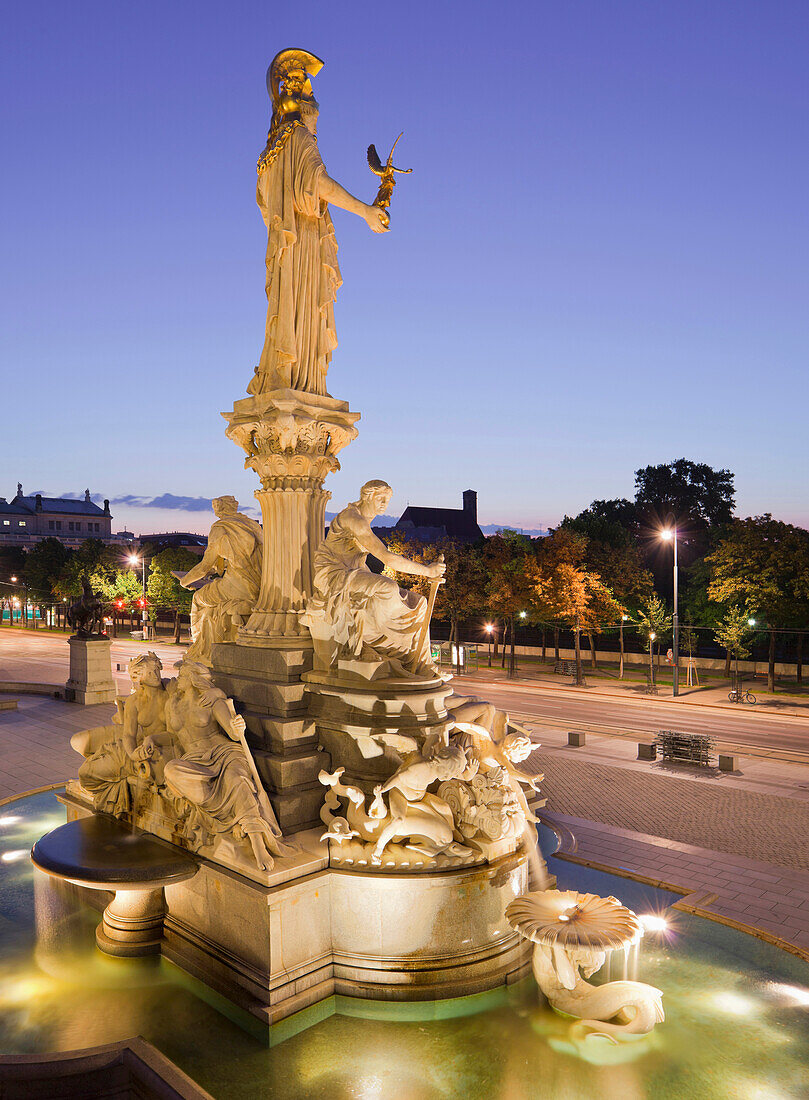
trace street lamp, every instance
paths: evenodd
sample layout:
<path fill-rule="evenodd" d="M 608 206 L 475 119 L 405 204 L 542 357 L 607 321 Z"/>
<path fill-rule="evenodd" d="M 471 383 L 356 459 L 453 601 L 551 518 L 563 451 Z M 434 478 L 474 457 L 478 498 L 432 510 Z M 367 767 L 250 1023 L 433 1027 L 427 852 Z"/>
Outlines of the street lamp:
<path fill-rule="evenodd" d="M 654 693 L 655 686 L 654 663 L 653 644 L 656 638 L 656 632 L 650 632 L 649 639 L 650 671 L 650 690 Z"/>
<path fill-rule="evenodd" d="M 139 559 L 137 555 L 131 554 L 129 558 L 130 565 L 136 565 L 140 562 L 142 565 L 142 628 L 144 640 L 146 639 L 148 634 L 147 627 L 146 590 L 146 558 Z"/>
<path fill-rule="evenodd" d="M 485 626 L 485 630 L 488 637 L 488 667 L 491 668 L 492 664 L 492 640 L 493 624 L 487 623 Z"/>
<path fill-rule="evenodd" d="M 620 644 L 619 678 L 622 680 L 624 675 L 624 638 L 623 634 L 624 624 L 628 620 L 629 616 L 625 614 L 622 614 L 619 626 Z"/>
<path fill-rule="evenodd" d="M 674 605 L 673 618 L 673 697 L 679 696 L 679 630 L 678 607 L 678 543 L 676 526 L 661 530 L 660 537 L 665 541 L 673 541 L 673 601 Z"/>

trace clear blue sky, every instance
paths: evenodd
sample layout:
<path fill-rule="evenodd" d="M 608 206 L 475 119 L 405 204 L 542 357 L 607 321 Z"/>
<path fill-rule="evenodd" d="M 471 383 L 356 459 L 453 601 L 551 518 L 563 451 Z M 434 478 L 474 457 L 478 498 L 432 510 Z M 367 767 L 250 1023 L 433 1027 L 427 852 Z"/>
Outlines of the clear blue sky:
<path fill-rule="evenodd" d="M 263 341 L 265 231 L 254 199 L 256 162 L 270 121 L 264 70 L 278 48 L 301 44 L 327 62 L 314 87 L 321 105 L 320 148 L 331 175 L 369 201 L 376 192 L 364 149 L 373 140 L 382 151 L 403 128 L 398 163 L 415 168 L 394 193 L 391 234 L 379 238 L 349 214 L 335 212 L 344 281 L 336 306 L 339 342 L 329 375 L 330 391 L 361 412 L 360 435 L 328 484 L 338 507 L 369 477 L 384 477 L 396 488 L 391 512 L 411 503 L 459 506 L 463 488 L 478 489 L 481 521 L 541 528 L 601 497 L 632 496 L 634 468 L 683 456 L 735 470 L 739 509 L 808 524 L 806 427 L 809 276 L 809 4 L 741 0 L 540 2 L 272 3 L 169 0 L 132 3 L 7 4 L 0 43 L 2 262 L 0 266 L 0 360 L 4 371 L 0 494 L 12 496 L 17 482 L 55 494 L 90 489 L 110 498 L 205 497 L 231 491 L 249 504 L 257 482 L 224 434 L 220 412 L 244 393 Z M 207 529 L 210 514 L 117 506 L 115 527 Z"/>

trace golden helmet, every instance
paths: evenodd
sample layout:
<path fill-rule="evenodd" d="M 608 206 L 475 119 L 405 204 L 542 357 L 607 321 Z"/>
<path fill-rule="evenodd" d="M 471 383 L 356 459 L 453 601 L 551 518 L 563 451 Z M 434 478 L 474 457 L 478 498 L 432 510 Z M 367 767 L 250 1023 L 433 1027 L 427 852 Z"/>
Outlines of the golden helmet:
<path fill-rule="evenodd" d="M 281 115 L 287 115 L 298 111 L 300 103 L 304 99 L 314 100 L 310 77 L 317 75 L 323 66 L 323 61 L 308 51 L 297 48 L 286 48 L 278 53 L 270 64 L 267 73 L 267 88 L 273 103 L 273 110 Z"/>

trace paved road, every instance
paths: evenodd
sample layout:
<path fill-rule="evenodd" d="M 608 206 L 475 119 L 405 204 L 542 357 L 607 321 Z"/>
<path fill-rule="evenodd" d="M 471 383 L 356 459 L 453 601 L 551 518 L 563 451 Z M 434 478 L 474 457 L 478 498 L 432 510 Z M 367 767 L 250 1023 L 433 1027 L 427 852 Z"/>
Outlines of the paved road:
<path fill-rule="evenodd" d="M 772 715 L 753 710 L 739 711 L 697 704 L 669 703 L 659 700 L 620 698 L 594 694 L 587 695 L 574 690 L 556 689 L 541 685 L 471 677 L 458 677 L 453 681 L 459 692 L 482 696 L 518 717 L 539 721 L 543 719 L 597 726 L 604 731 L 637 731 L 639 735 L 667 728 L 713 735 L 718 741 L 750 750 L 778 749 L 809 754 L 809 721 L 801 718 Z"/>
<path fill-rule="evenodd" d="M 604 731 L 635 731 L 648 734 L 664 727 L 711 734 L 718 740 L 748 750 L 779 749 L 809 754 L 809 721 L 799 718 L 774 715 L 752 710 L 739 711 L 685 703 L 675 704 L 640 698 L 617 698 L 527 682 L 514 683 L 505 679 L 482 677 L 456 677 L 454 684 L 459 692 L 483 696 L 514 715 L 538 721 L 566 722 L 597 726 Z M 68 679 L 69 651 L 66 637 L 0 628 L 0 679 L 60 684 Z M 174 665 L 184 654 L 186 648 L 163 642 L 144 643 L 128 639 L 116 639 L 112 645 L 113 675 L 121 692 L 129 693 L 130 684 L 124 668 L 130 657 L 147 649 L 153 649 L 163 661 L 165 677 L 174 675 Z M 115 672 L 116 662 L 123 666 L 123 672 Z"/>
<path fill-rule="evenodd" d="M 69 674 L 69 649 L 66 636 L 57 636 L 3 627 L 0 631 L 0 681 L 18 681 L 53 684 L 65 684 Z M 113 640 L 111 650 L 113 677 L 121 693 L 128 694 L 130 689 L 129 677 L 126 673 L 126 665 L 131 657 L 147 650 L 155 651 L 163 664 L 163 675 L 167 677 L 175 675 L 173 666 L 184 654 L 185 648 L 162 642 L 151 641 L 147 643 L 122 638 Z M 124 671 L 116 672 L 116 666 L 120 662 Z"/>

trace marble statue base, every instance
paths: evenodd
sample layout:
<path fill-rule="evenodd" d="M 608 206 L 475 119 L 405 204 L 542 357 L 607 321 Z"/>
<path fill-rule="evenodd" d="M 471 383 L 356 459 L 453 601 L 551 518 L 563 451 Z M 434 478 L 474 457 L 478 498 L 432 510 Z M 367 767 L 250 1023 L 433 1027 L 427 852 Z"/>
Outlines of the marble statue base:
<path fill-rule="evenodd" d="M 193 880 L 165 889 L 164 955 L 269 1024 L 336 993 L 373 999 L 402 1001 L 442 999 L 484 991 L 523 978 L 530 970 L 530 946 L 513 933 L 505 918 L 505 908 L 528 882 L 527 856 L 520 852 L 486 867 L 415 875 L 384 875 L 324 869 L 292 879 L 268 889 L 205 862 Z M 295 838 L 308 849 L 319 844 L 315 830 Z"/>
<path fill-rule="evenodd" d="M 84 638 L 74 636 L 67 638 L 70 649 L 70 676 L 65 686 L 65 697 L 67 701 L 87 705 L 112 702 L 116 698 L 117 690 L 112 677 L 111 655 L 110 655 L 112 640 L 104 637 Z"/>
<path fill-rule="evenodd" d="M 319 750 L 316 728 L 307 711 L 307 702 L 301 677 L 312 668 L 312 648 L 264 648 L 231 643 L 213 645 L 212 660 L 215 683 L 231 698 L 246 721 L 248 742 L 284 836 L 318 825 L 324 792 L 317 779 L 318 771 L 329 764 Z"/>

